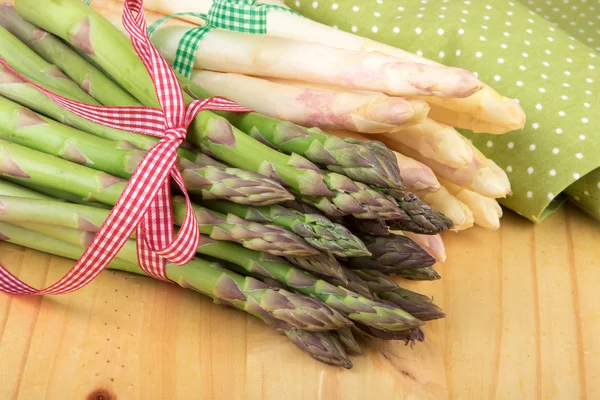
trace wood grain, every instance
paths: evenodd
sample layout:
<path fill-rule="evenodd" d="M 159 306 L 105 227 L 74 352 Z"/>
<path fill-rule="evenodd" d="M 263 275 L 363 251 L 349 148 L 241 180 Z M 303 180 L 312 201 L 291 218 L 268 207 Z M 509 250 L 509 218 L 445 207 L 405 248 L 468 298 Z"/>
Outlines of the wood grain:
<path fill-rule="evenodd" d="M 105 272 L 90 286 L 70 295 L 39 298 L 20 298 L 0 295 L 0 399 L 267 399 L 497 399 L 600 399 L 600 251 L 597 244 L 600 233 L 600 224 L 568 207 L 537 226 L 508 213 L 500 231 L 471 230 L 445 236 L 449 261 L 438 267 L 444 279 L 433 283 L 405 283 L 407 287 L 433 296 L 449 315 L 445 320 L 427 324 L 426 341 L 412 349 L 401 344 L 378 341 L 367 343 L 367 355 L 352 359 L 356 367 L 349 371 L 322 365 L 304 355 L 283 337 L 268 328 L 262 323 L 237 311 L 213 304 L 209 299 L 177 287 L 118 272 Z M 37 288 L 55 282 L 73 262 L 4 243 L 0 245 L 0 263 Z"/>

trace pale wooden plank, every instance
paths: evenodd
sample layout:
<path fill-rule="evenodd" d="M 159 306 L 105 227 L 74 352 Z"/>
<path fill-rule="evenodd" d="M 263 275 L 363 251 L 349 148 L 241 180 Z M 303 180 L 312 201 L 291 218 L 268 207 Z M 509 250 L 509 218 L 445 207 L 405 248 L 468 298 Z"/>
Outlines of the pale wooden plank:
<path fill-rule="evenodd" d="M 501 233 L 475 228 L 455 234 L 446 235 L 448 259 L 444 269 L 443 283 L 445 288 L 444 303 L 447 312 L 451 317 L 446 320 L 446 340 L 445 357 L 448 388 L 451 398 L 492 399 L 495 393 L 495 383 L 500 354 L 499 349 L 502 330 L 501 322 L 503 313 L 501 300 L 502 280 Z"/>
<path fill-rule="evenodd" d="M 600 398 L 600 296 L 599 292 L 600 284 L 600 248 L 597 243 L 600 236 L 600 224 L 578 211 L 570 209 L 567 227 L 572 258 L 570 265 L 570 270 L 574 283 L 574 293 L 576 297 L 579 314 L 579 325 L 580 333 L 579 346 L 580 356 L 583 361 L 580 367 L 583 375 L 587 398 L 592 399 Z"/>
<path fill-rule="evenodd" d="M 537 284 L 539 296 L 541 385 L 541 397 L 549 399 L 581 399 L 585 390 L 582 386 L 584 377 L 581 373 L 582 361 L 579 350 L 579 336 L 576 322 L 579 317 L 574 309 L 574 288 L 570 265 L 569 242 L 566 226 L 566 213 L 564 211 L 545 220 L 543 225 L 534 226 L 535 236 L 534 242 L 537 271 Z"/>
<path fill-rule="evenodd" d="M 539 327 L 537 283 L 537 268 L 534 257 L 533 244 L 534 239 L 531 223 L 509 212 L 503 219 L 503 228 L 501 232 L 501 251 L 502 268 L 501 287 L 502 317 L 500 322 L 499 357 L 494 385 L 495 385 L 495 399 L 530 399 L 539 398 L 540 394 L 539 387 L 541 370 L 539 364 Z"/>

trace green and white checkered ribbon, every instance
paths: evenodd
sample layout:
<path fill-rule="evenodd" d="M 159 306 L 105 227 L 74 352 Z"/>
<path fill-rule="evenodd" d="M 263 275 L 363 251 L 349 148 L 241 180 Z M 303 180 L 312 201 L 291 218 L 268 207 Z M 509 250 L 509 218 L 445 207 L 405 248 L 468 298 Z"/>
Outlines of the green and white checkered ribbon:
<path fill-rule="evenodd" d="M 299 15 L 295 11 L 285 7 L 268 4 L 256 4 L 257 0 L 215 0 L 210 8 L 207 21 L 207 25 L 237 32 L 255 34 L 267 34 L 267 16 L 268 12 L 274 10 L 290 12 Z"/>
<path fill-rule="evenodd" d="M 169 19 L 177 16 L 188 15 L 194 16 L 205 20 L 206 25 L 190 29 L 182 37 L 179 43 L 173 65 L 174 70 L 188 78 L 192 74 L 196 52 L 200 42 L 207 33 L 216 28 L 242 33 L 257 34 L 267 34 L 267 13 L 273 10 L 284 11 L 299 15 L 296 11 L 280 6 L 268 4 L 256 4 L 258 0 L 214 0 L 208 14 L 192 13 L 178 13 L 163 17 L 150 26 L 148 30 L 150 36 L 160 24 Z"/>
<path fill-rule="evenodd" d="M 189 77 L 193 69 L 195 54 L 199 43 L 206 34 L 214 28 L 208 24 L 192 28 L 186 32 L 181 39 L 178 46 L 173 64 L 173 69 L 178 72 L 187 77 Z M 205 21 L 208 19 L 207 15 L 202 13 L 186 12 L 182 12 L 169 15 L 161 18 L 148 27 L 148 36 L 152 35 L 158 27 L 159 25 L 168 20 L 180 16 L 191 16 L 199 18 Z"/>

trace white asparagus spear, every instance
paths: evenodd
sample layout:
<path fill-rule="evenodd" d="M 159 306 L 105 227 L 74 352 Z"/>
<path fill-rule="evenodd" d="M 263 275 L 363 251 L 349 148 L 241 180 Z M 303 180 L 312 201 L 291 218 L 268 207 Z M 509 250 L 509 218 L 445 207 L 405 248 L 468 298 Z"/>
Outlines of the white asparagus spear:
<path fill-rule="evenodd" d="M 277 78 L 265 77 L 269 81 L 302 88 L 315 89 L 320 91 L 349 94 L 354 95 L 380 99 L 379 101 L 396 104 L 397 98 L 404 102 L 409 102 L 413 110 L 412 117 L 400 125 L 396 125 L 389 124 L 381 129 L 376 132 L 371 132 L 354 130 L 354 131 L 364 133 L 376 133 L 389 132 L 398 130 L 400 126 L 403 128 L 412 126 L 422 122 L 427 118 L 430 107 L 426 101 L 418 99 L 404 98 L 389 96 L 379 92 L 364 90 L 344 88 L 339 87 L 308 82 L 289 80 Z"/>
<path fill-rule="evenodd" d="M 436 261 L 442 263 L 446 261 L 446 253 L 444 244 L 442 239 L 439 234 L 435 235 L 426 235 L 405 231 L 392 231 L 392 233 L 398 234 L 402 234 L 408 237 L 414 241 L 420 246 L 427 252 L 436 259 Z"/>
<path fill-rule="evenodd" d="M 272 11 L 268 13 L 267 24 L 267 31 L 269 35 L 311 42 L 354 51 L 377 52 L 389 55 L 402 60 L 431 65 L 440 65 L 433 61 L 398 48 L 387 45 L 324 25 L 303 17 L 284 11 Z M 515 100 L 503 97 L 490 87 L 486 85 L 478 92 L 466 98 L 441 99 L 436 97 L 427 98 L 428 103 L 448 109 L 447 114 L 465 114 L 473 118 L 455 117 L 441 121 L 452 126 L 451 120 L 463 120 L 465 126 L 457 126 L 476 131 L 494 133 L 503 133 L 513 130 L 521 129 L 525 123 L 525 115 L 522 109 Z M 145 9 L 168 14 L 179 12 L 192 11 L 208 13 L 213 1 L 209 0 L 145 0 Z M 274 0 L 264 0 L 260 2 L 285 6 L 282 1 Z M 189 21 L 196 22 L 191 17 Z"/>
<path fill-rule="evenodd" d="M 467 229 L 473 226 L 474 222 L 474 216 L 470 209 L 462 202 L 454 196 L 442 185 L 439 190 L 435 192 L 415 192 L 418 196 L 435 210 L 442 213 L 453 221 L 454 225 L 452 230 L 459 231 Z"/>
<path fill-rule="evenodd" d="M 379 95 L 363 95 L 355 93 L 292 85 L 234 73 L 224 73 L 202 70 L 194 70 L 191 77 L 193 81 L 209 92 L 231 99 L 260 113 L 293 122 L 304 126 L 326 128 L 346 129 L 364 132 L 377 132 L 388 131 L 411 120 L 415 112 L 412 103 L 404 99 Z"/>
<path fill-rule="evenodd" d="M 446 125 L 458 128 L 471 130 L 475 133 L 480 133 L 501 134 L 506 133 L 507 129 L 506 125 L 488 122 L 484 120 L 484 114 L 493 112 L 490 110 L 497 109 L 493 113 L 497 116 L 502 116 L 502 119 L 506 119 L 506 114 L 505 103 L 512 100 L 505 98 L 499 98 L 493 101 L 487 101 L 490 105 L 481 108 L 482 115 L 478 116 L 463 112 L 451 102 L 444 102 L 442 98 L 434 101 L 429 97 L 424 97 L 430 107 L 429 118 Z M 517 130 L 523 127 L 521 124 L 515 124 L 510 127 L 510 130 Z M 456 110 L 444 107 L 445 103 L 449 107 L 457 108 Z M 477 96 L 484 91 L 481 91 L 471 97 Z M 515 110 L 509 108 L 509 112 L 515 112 Z"/>
<path fill-rule="evenodd" d="M 440 183 L 432 170 L 426 165 L 404 155 L 394 151 L 400 171 L 401 176 L 407 188 L 411 191 L 433 192 L 438 190 L 440 187 Z M 361 140 L 372 140 L 355 132 L 344 130 L 326 130 L 327 133 L 343 138 L 351 138 Z"/>
<path fill-rule="evenodd" d="M 494 230 L 500 228 L 500 219 L 503 215 L 503 211 L 499 203 L 494 199 L 482 196 L 476 193 L 453 184 L 445 180 L 441 180 L 441 182 L 446 189 L 454 196 L 468 207 L 472 211 L 475 224 L 486 229 Z"/>
<path fill-rule="evenodd" d="M 510 184 L 504 173 L 504 177 L 497 172 L 498 166 L 491 160 L 482 160 L 476 152 L 473 161 L 465 166 L 458 168 L 453 168 L 424 157 L 420 154 L 409 147 L 401 144 L 393 144 L 392 149 L 429 166 L 439 177 L 442 177 L 457 185 L 468 189 L 487 197 L 496 198 L 500 198 L 505 197 L 511 193 Z"/>
<path fill-rule="evenodd" d="M 402 61 L 392 57 L 376 53 L 351 51 L 308 42 L 265 35 L 255 35 L 222 30 L 214 30 L 207 33 L 199 43 L 193 68 L 303 81 L 359 89 L 375 91 L 398 96 L 421 96 L 466 97 L 481 89 L 480 82 L 468 71 L 449 67 L 428 65 Z M 167 26 L 158 29 L 152 36 L 151 40 L 164 57 L 170 62 L 174 60 L 180 40 L 188 29 L 178 26 Z"/>
<path fill-rule="evenodd" d="M 466 145 L 462 137 L 454 128 L 440 124 L 428 118 L 419 124 L 400 129 L 394 132 L 377 135 L 377 139 L 382 141 L 390 147 L 400 144 L 407 146 L 419 152 L 422 156 L 448 166 L 456 168 L 464 166 L 473 161 L 473 152 L 470 146 Z"/>

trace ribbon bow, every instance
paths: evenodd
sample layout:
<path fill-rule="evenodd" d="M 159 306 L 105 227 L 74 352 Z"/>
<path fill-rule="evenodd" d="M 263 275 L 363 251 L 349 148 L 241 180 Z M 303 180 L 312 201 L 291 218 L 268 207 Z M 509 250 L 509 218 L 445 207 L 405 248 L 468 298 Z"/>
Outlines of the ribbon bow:
<path fill-rule="evenodd" d="M 149 40 L 143 13 L 143 0 L 126 0 L 124 4 L 123 24 L 130 35 L 134 49 L 143 62 L 153 81 L 162 110 L 146 107 L 112 107 L 91 105 L 77 102 L 53 93 L 27 80 L 0 58 L 0 64 L 34 86 L 47 96 L 68 110 L 82 117 L 115 128 L 162 138 L 142 160 L 106 221 L 80 259 L 64 277 L 46 289 L 38 290 L 24 283 L 0 265 L 0 290 L 10 294 L 23 295 L 62 294 L 77 290 L 92 281 L 115 257 L 133 232 L 137 229 L 137 252 L 141 268 L 152 277 L 166 281 L 165 260 L 180 265 L 186 264 L 193 258 L 199 243 L 199 235 L 197 221 L 181 175 L 176 165 L 178 148 L 185 139 L 187 128 L 200 110 L 218 110 L 242 112 L 251 111 L 231 101 L 218 97 L 194 101 L 186 109 L 181 88 L 173 71 Z M 173 234 L 169 177 L 173 179 L 181 189 L 186 201 L 186 216 L 177 235 Z"/>

